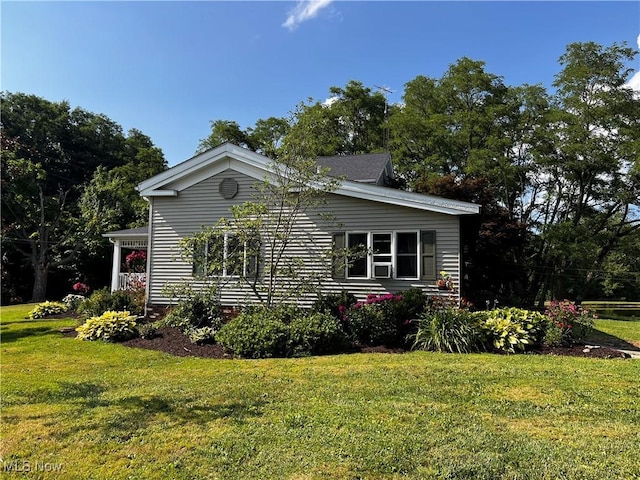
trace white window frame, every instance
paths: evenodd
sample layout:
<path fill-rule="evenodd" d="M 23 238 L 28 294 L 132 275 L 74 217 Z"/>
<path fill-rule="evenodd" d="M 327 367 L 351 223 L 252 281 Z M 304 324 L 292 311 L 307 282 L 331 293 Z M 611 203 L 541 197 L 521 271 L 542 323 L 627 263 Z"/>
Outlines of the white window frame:
<path fill-rule="evenodd" d="M 204 277 L 213 278 L 242 278 L 248 276 L 249 257 L 247 253 L 247 241 L 243 242 L 242 259 L 242 275 L 233 274 L 229 274 L 228 270 L 229 248 L 229 239 L 236 236 L 236 235 L 230 232 L 225 232 L 220 235 L 223 237 L 223 245 L 222 272 L 219 274 L 209 274 L 205 273 Z M 205 267 L 207 266 L 209 253 L 209 241 L 206 241 L 204 245 L 204 252 L 203 259 Z M 256 272 L 253 273 L 257 276 L 257 270 L 258 266 L 256 263 Z"/>
<path fill-rule="evenodd" d="M 365 248 L 367 249 L 367 253 L 365 259 L 366 276 L 350 276 L 349 273 L 350 268 L 349 263 L 349 256 L 347 253 L 345 264 L 346 271 L 345 272 L 345 279 L 351 279 L 362 280 L 371 278 L 371 263 L 370 259 L 371 237 L 371 233 L 364 231 L 346 231 L 345 234 L 345 245 L 348 252 L 351 247 L 350 246 L 349 239 L 351 235 L 366 235 L 366 242 Z M 361 261 L 361 258 L 357 259 Z"/>
<path fill-rule="evenodd" d="M 345 245 L 349 250 L 349 237 L 352 235 L 366 235 L 366 247 L 368 251 L 365 264 L 367 269 L 366 276 L 349 276 L 348 255 L 345 261 L 345 278 L 351 280 L 367 280 L 378 279 L 411 280 L 421 280 L 421 230 L 405 229 L 399 230 L 379 230 L 366 232 L 364 231 L 345 231 Z M 407 277 L 405 276 L 401 277 L 397 275 L 398 267 L 397 238 L 398 234 L 414 234 L 416 239 L 416 249 L 415 253 L 416 265 L 416 276 Z M 390 255 L 392 261 L 388 262 L 375 261 L 373 257 L 377 256 L 373 250 L 373 239 L 374 235 L 390 235 L 391 241 L 391 253 L 381 255 Z M 375 267 L 381 265 L 389 266 L 391 270 L 389 277 L 375 277 Z"/>

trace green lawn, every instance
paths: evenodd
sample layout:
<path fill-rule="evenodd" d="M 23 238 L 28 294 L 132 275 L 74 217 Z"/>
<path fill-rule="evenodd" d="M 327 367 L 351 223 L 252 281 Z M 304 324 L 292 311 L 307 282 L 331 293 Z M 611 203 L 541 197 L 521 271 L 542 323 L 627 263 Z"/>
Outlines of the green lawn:
<path fill-rule="evenodd" d="M 29 306 L 2 308 L 1 381 L 2 404 L 1 451 L 3 478 L 23 478 L 23 474 L 5 472 L 14 466 L 31 468 L 27 478 L 98 479 L 272 479 L 368 478 L 461 479 L 640 479 L 640 360 L 607 360 L 527 355 L 461 355 L 418 352 L 406 354 L 359 354 L 296 359 L 258 360 L 217 360 L 182 358 L 100 342 L 84 342 L 61 336 L 56 329 L 76 324 L 71 320 L 24 321 Z M 627 322 L 629 329 L 620 328 L 626 341 L 640 339 L 640 322 Z M 617 333 L 616 326 L 600 319 L 597 327 L 608 328 L 609 336 Z"/>

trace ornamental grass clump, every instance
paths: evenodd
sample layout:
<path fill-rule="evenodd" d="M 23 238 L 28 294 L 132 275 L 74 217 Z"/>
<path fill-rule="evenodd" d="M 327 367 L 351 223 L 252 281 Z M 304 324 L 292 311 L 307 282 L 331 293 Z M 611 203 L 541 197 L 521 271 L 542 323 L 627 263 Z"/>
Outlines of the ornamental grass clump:
<path fill-rule="evenodd" d="M 413 336 L 413 349 L 452 353 L 465 353 L 476 352 L 484 350 L 482 331 L 476 317 L 467 310 L 454 307 L 431 309 L 426 310 L 417 321 L 417 331 Z"/>
<path fill-rule="evenodd" d="M 105 311 L 102 315 L 90 318 L 83 324 L 75 329 L 78 333 L 76 338 L 83 340 L 101 340 L 108 342 L 122 341 L 135 337 L 138 333 L 136 329 L 136 317 L 128 311 Z"/>
<path fill-rule="evenodd" d="M 59 302 L 46 301 L 36 305 L 32 311 L 28 315 L 29 319 L 39 319 L 58 314 L 64 313 L 69 309 L 65 303 Z"/>
<path fill-rule="evenodd" d="M 551 346 L 570 346 L 583 341 L 592 331 L 594 327 L 594 320 L 598 316 L 568 300 L 562 301 L 553 301 L 545 311 L 545 315 L 548 319 L 547 331 L 544 339 L 544 343 Z"/>

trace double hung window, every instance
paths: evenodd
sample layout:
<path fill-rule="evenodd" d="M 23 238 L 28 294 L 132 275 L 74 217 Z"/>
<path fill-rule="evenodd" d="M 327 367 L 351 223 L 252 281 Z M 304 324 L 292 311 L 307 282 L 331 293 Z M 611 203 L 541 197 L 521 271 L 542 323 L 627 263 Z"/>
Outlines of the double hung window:
<path fill-rule="evenodd" d="M 211 237 L 196 246 L 194 250 L 193 272 L 195 276 L 246 277 L 255 277 L 257 273 L 257 263 L 259 247 L 259 242 L 255 240 L 244 242 L 231 233 L 222 233 Z"/>
<path fill-rule="evenodd" d="M 435 247 L 435 231 L 397 231 L 393 232 L 341 232 L 333 234 L 334 262 L 333 274 L 335 278 L 346 278 L 350 279 L 387 278 L 414 280 L 434 280 L 436 276 Z"/>

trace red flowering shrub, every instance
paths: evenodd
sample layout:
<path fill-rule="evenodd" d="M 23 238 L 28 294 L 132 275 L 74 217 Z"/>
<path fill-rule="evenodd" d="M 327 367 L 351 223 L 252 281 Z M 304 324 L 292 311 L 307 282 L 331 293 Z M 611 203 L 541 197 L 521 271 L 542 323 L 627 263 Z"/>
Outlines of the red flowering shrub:
<path fill-rule="evenodd" d="M 126 256 L 125 261 L 126 268 L 131 272 L 137 273 L 141 273 L 145 272 L 146 268 L 146 262 L 147 256 L 146 251 L 142 250 L 138 250 L 132 252 Z"/>
<path fill-rule="evenodd" d="M 594 326 L 593 319 L 598 318 L 595 314 L 568 300 L 561 301 L 552 301 L 546 310 L 545 313 L 549 321 L 544 341 L 545 344 L 553 346 L 568 346 L 583 341 L 587 335 L 591 332 Z"/>
<path fill-rule="evenodd" d="M 84 283 L 78 282 L 71 286 L 75 293 L 76 292 L 81 295 L 85 295 L 90 292 L 90 287 Z"/>

